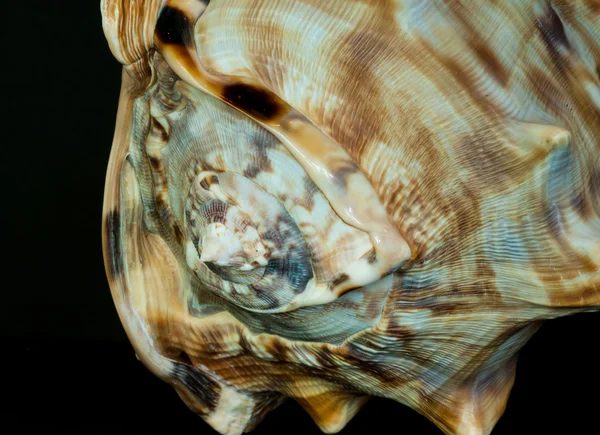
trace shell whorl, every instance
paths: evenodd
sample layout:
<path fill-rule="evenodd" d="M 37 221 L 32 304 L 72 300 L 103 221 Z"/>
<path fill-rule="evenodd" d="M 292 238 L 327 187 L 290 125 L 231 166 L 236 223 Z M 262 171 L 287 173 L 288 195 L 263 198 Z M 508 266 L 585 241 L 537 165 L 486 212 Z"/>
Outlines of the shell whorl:
<path fill-rule="evenodd" d="M 120 8 L 127 12 L 136 13 L 144 25 L 138 26 L 136 19 L 124 17 L 135 27 L 132 32 L 115 25 L 119 3 L 103 4 L 103 10 L 109 16 L 105 28 L 115 55 L 130 67 L 138 62 L 140 53 L 151 53 L 147 30 L 155 20 L 154 49 L 158 50 L 175 73 L 190 85 L 230 105 L 276 136 L 300 164 L 325 197 L 339 217 L 347 224 L 368 234 L 372 245 L 370 250 L 348 262 L 341 272 L 329 282 L 310 281 L 302 295 L 282 307 L 271 302 L 279 310 L 287 310 L 302 306 L 331 302 L 348 291 L 372 284 L 396 270 L 410 259 L 412 254 L 409 244 L 390 220 L 371 183 L 342 145 L 333 140 L 307 118 L 268 89 L 257 86 L 247 80 L 216 76 L 202 66 L 195 51 L 193 34 L 197 20 L 206 9 L 204 3 L 185 0 L 167 0 L 157 9 L 154 5 L 145 11 Z M 143 91 L 149 86 L 145 76 L 135 78 Z M 212 226 L 212 230 L 220 228 L 224 236 L 228 234 L 224 228 Z M 137 29 L 140 37 L 136 39 L 131 37 Z M 294 262 L 284 261 L 286 267 L 293 266 Z"/>
<path fill-rule="evenodd" d="M 203 286 L 203 292 L 209 291 L 245 309 L 260 312 L 277 312 L 288 311 L 304 306 L 330 302 L 340 296 L 329 289 L 343 275 L 344 267 L 368 254 L 372 248 L 367 234 L 344 223 L 302 168 L 275 137 L 249 120 L 225 109 L 222 104 L 194 89 L 173 75 L 164 61 L 157 55 L 154 67 L 161 77 L 147 103 L 150 109 L 143 153 L 133 159 L 154 185 L 147 200 L 157 205 L 157 213 L 174 232 L 172 236 L 182 250 L 186 264 Z"/>
<path fill-rule="evenodd" d="M 310 255 L 301 232 L 292 218 L 278 200 L 252 181 L 238 174 L 203 171 L 194 178 L 186 203 L 185 225 L 189 239 L 186 248 L 188 265 L 201 280 L 207 268 L 222 278 L 218 294 L 245 309 L 267 311 L 288 306 L 296 295 L 304 291 L 313 276 L 310 259 Z"/>
<path fill-rule="evenodd" d="M 104 1 L 105 29 L 115 56 L 125 65 L 124 85 L 107 185 L 104 231 L 105 257 L 113 296 L 132 342 L 149 368 L 175 386 L 188 405 L 222 433 L 237 435 L 251 428 L 286 395 L 298 401 L 327 433 L 340 430 L 369 396 L 384 396 L 415 408 L 450 435 L 488 434 L 502 413 L 513 382 L 518 352 L 545 319 L 600 307 L 600 11 L 595 0 L 461 1 L 229 0 L 167 0 L 159 2 Z"/>

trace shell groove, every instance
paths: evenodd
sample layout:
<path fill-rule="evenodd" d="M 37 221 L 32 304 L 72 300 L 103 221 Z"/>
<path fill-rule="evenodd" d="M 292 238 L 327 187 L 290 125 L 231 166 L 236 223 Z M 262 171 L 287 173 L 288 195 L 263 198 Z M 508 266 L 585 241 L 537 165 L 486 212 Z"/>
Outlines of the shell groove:
<path fill-rule="evenodd" d="M 600 308 L 600 9 L 595 1 L 473 1 L 390 1 L 238 0 L 138 2 L 104 0 L 102 9 L 109 46 L 124 68 L 122 95 L 105 196 L 104 249 L 112 295 L 135 350 L 149 369 L 174 386 L 187 404 L 221 433 L 237 434 L 250 429 L 286 396 L 298 401 L 326 433 L 340 430 L 370 396 L 388 397 L 418 410 L 448 434 L 488 434 L 502 413 L 513 382 L 517 353 L 545 319 Z"/>

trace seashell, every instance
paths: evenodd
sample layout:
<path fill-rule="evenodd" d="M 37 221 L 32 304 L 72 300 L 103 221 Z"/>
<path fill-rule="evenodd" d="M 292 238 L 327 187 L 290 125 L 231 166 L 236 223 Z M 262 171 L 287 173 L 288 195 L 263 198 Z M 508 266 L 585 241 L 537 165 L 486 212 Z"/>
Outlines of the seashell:
<path fill-rule="evenodd" d="M 435 1 L 199 0 L 102 0 L 104 30 L 115 57 L 124 65 L 122 91 L 105 192 L 103 234 L 107 274 L 119 315 L 138 357 L 153 373 L 173 385 L 186 404 L 222 434 L 238 434 L 253 429 L 268 412 L 289 397 L 300 403 L 325 433 L 340 431 L 371 395 L 389 398 L 418 410 L 447 434 L 488 434 L 502 414 L 513 382 L 518 352 L 544 320 L 600 308 L 600 7 L 596 1 L 470 1 Z"/>

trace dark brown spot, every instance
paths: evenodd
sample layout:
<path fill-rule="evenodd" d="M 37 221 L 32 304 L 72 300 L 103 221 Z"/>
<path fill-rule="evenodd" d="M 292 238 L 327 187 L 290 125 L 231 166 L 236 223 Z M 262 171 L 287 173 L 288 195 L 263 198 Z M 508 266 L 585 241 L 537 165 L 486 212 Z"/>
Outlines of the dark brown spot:
<path fill-rule="evenodd" d="M 169 137 L 163 125 L 154 118 L 152 118 L 152 135 L 159 138 L 161 142 L 165 143 L 168 141 Z"/>
<path fill-rule="evenodd" d="M 246 168 L 243 173 L 244 177 L 249 178 L 255 178 L 261 171 L 261 169 L 257 166 L 251 166 L 247 168 Z"/>
<path fill-rule="evenodd" d="M 175 237 L 178 243 L 178 244 L 182 246 L 184 241 L 184 236 L 182 231 L 179 226 L 180 225 L 175 225 L 174 227 L 174 231 Z"/>
<path fill-rule="evenodd" d="M 251 116 L 260 121 L 267 121 L 272 120 L 282 113 L 285 103 L 270 91 L 250 85 L 239 83 L 231 85 L 225 87 L 222 92 L 222 96 L 223 100 L 229 103 L 243 112 Z"/>
<path fill-rule="evenodd" d="M 179 361 L 186 364 L 192 365 L 192 361 L 188 354 L 185 351 L 181 350 L 177 358 L 178 358 Z"/>
<path fill-rule="evenodd" d="M 585 2 L 590 10 L 592 11 L 592 13 L 600 14 L 600 1 L 598 0 L 585 0 Z"/>
<path fill-rule="evenodd" d="M 163 43 L 168 44 L 189 46 L 193 45 L 193 40 L 192 27 L 193 23 L 191 19 L 186 16 L 184 12 L 176 8 L 170 6 L 166 6 L 161 10 L 156 24 L 155 31 L 157 38 Z"/>
<path fill-rule="evenodd" d="M 219 184 L 219 179 L 217 175 L 212 175 L 210 179 L 210 183 L 213 184 Z"/>
<path fill-rule="evenodd" d="M 366 259 L 369 264 L 372 264 L 376 262 L 376 253 L 375 249 L 372 249 L 366 253 L 365 256 Z"/>
<path fill-rule="evenodd" d="M 215 409 L 219 399 L 221 388 L 218 384 L 200 371 L 183 363 L 174 363 L 172 376 L 175 381 L 181 384 L 199 401 L 210 411 Z"/>
<path fill-rule="evenodd" d="M 245 353 L 249 352 L 252 348 L 251 344 L 246 337 L 245 332 L 241 332 L 239 335 L 239 344 L 241 348 L 244 352 Z"/>
<path fill-rule="evenodd" d="M 386 336 L 390 336 L 396 338 L 402 342 L 403 347 L 406 347 L 412 344 L 413 340 L 416 340 L 418 336 L 416 331 L 408 325 L 401 324 L 398 317 L 393 316 L 389 316 L 387 324 L 385 328 L 385 332 Z"/>
<path fill-rule="evenodd" d="M 549 3 L 547 5 L 547 14 L 544 18 L 538 19 L 538 26 L 539 26 L 546 44 L 560 44 L 570 51 L 571 46 L 565 33 L 564 26 L 559 16 Z"/>
<path fill-rule="evenodd" d="M 109 212 L 106 218 L 106 231 L 109 267 L 110 273 L 112 279 L 118 279 L 123 272 L 123 259 L 121 247 L 120 222 L 120 215 L 115 209 L 114 211 Z"/>
<path fill-rule="evenodd" d="M 582 219 L 586 220 L 592 217 L 593 215 L 592 207 L 586 197 L 584 191 L 580 191 L 572 198 L 571 202 L 574 208 L 579 215 Z"/>
<path fill-rule="evenodd" d="M 342 273 L 333 279 L 330 284 L 330 288 L 334 288 L 350 279 L 350 276 L 344 273 Z"/>
<path fill-rule="evenodd" d="M 335 170 L 334 174 L 335 178 L 335 182 L 342 187 L 346 187 L 348 182 L 349 177 L 354 174 L 360 172 L 360 168 L 352 161 L 346 161 Z"/>
<path fill-rule="evenodd" d="M 255 178 L 259 173 L 263 172 L 267 172 L 271 173 L 273 170 L 270 159 L 266 151 L 266 144 L 253 141 L 251 144 L 254 148 L 253 153 L 254 154 L 252 160 L 244 171 L 244 176 L 247 178 Z"/>
<path fill-rule="evenodd" d="M 172 359 L 184 364 L 193 365 L 192 361 L 188 354 L 180 348 L 174 347 L 166 347 L 163 352 L 164 356 L 170 359 Z"/>
<path fill-rule="evenodd" d="M 508 83 L 509 74 L 493 51 L 485 44 L 477 40 L 477 42 L 472 42 L 471 45 L 480 61 L 483 63 L 487 73 L 494 77 L 498 83 L 504 86 Z"/>
<path fill-rule="evenodd" d="M 550 4 L 546 3 L 546 15 L 537 18 L 537 25 L 541 33 L 542 38 L 555 64 L 560 71 L 564 70 L 564 60 L 559 52 L 558 47 L 562 47 L 567 50 L 571 50 L 571 46 L 565 33 L 563 24 L 560 18 Z"/>
<path fill-rule="evenodd" d="M 160 171 L 162 167 L 162 162 L 157 158 L 152 156 L 148 156 L 150 163 L 152 167 L 155 171 Z"/>
<path fill-rule="evenodd" d="M 275 338 L 271 342 L 267 344 L 266 349 L 269 353 L 276 357 L 279 360 L 287 360 L 287 354 L 289 348 L 282 343 L 279 339 Z"/>

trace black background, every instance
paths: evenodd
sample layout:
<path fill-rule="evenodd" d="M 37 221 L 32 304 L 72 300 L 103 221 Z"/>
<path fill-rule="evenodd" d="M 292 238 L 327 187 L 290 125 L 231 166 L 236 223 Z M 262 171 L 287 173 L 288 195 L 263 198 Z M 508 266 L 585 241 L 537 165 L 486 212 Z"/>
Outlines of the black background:
<path fill-rule="evenodd" d="M 102 32 L 99 5 L 96 0 L 6 2 L 2 11 L 2 137 L 2 221 L 5 237 L 0 307 L 0 362 L 2 381 L 0 388 L 0 433 L 29 433 L 35 424 L 80 433 L 150 433 L 183 429 L 202 434 L 215 433 L 185 407 L 173 390 L 149 373 L 135 357 L 116 314 L 104 272 L 100 233 L 103 186 L 115 121 L 120 83 L 120 66 L 111 56 Z M 542 433 L 599 434 L 598 415 L 600 385 L 598 349 L 600 314 L 583 314 L 546 323 L 522 351 L 515 385 L 505 413 L 492 435 Z M 433 425 L 413 411 L 393 402 L 374 398 L 341 433 L 354 434 L 382 432 L 404 434 L 442 434 Z M 268 416 L 254 433 L 319 433 L 317 427 L 297 404 L 288 402 Z"/>

